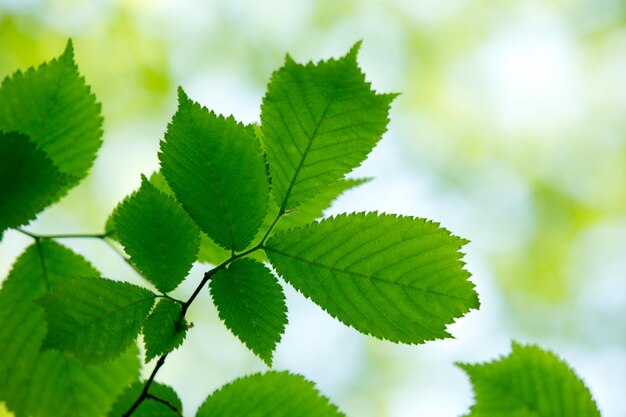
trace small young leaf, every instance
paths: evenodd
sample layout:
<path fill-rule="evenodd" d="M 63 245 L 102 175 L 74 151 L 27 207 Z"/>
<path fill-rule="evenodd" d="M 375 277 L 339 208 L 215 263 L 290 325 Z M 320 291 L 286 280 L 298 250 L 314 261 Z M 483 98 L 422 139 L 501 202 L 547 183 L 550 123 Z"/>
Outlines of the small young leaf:
<path fill-rule="evenodd" d="M 274 229 L 272 234 L 285 230 L 306 225 L 322 217 L 324 210 L 330 207 L 334 200 L 346 191 L 366 183 L 370 179 L 342 179 L 332 183 L 317 194 L 315 198 L 310 199 L 300 205 L 292 211 L 286 213 L 281 218 Z M 278 213 L 279 208 L 275 202 L 271 202 L 269 211 L 272 215 L 270 223 L 267 223 L 268 228 L 271 222 Z"/>
<path fill-rule="evenodd" d="M 44 152 L 38 149 L 35 144 L 26 136 L 15 132 L 7 133 L 0 132 L 0 233 L 7 228 L 19 226 L 26 223 L 54 201 L 60 190 L 66 186 L 68 180 L 67 176 L 59 172 Z"/>
<path fill-rule="evenodd" d="M 38 301 L 45 308 L 48 332 L 42 346 L 47 349 L 56 349 L 73 354 L 84 363 L 97 363 L 116 357 L 129 347 L 140 331 L 143 323 L 154 303 L 154 294 L 143 288 L 127 283 L 92 277 L 67 279 Z"/>
<path fill-rule="evenodd" d="M 0 291 L 0 367 L 0 402 L 4 401 L 16 417 L 91 417 L 104 414 L 124 388 L 139 375 L 138 351 L 135 346 L 118 358 L 103 364 L 85 366 L 76 359 L 55 351 L 42 351 L 41 346 L 46 330 L 44 311 L 34 300 L 45 294 L 48 288 L 54 288 L 73 275 L 98 275 L 97 271 L 83 258 L 65 247 L 51 240 L 43 240 L 26 249 L 15 263 Z"/>
<path fill-rule="evenodd" d="M 153 382 L 148 390 L 149 397 L 145 399 L 133 413 L 132 417 L 181 417 L 183 409 L 181 401 L 174 389 L 169 386 L 157 382 Z M 119 417 L 125 414 L 139 396 L 144 386 L 144 382 L 137 382 L 128 387 L 118 399 L 109 412 L 107 417 Z"/>
<path fill-rule="evenodd" d="M 271 272 L 262 264 L 251 259 L 244 258 L 233 262 L 228 267 L 216 273 L 210 282 L 210 291 L 220 317 L 228 328 L 251 350 L 271 367 L 273 352 L 283 333 L 287 320 L 287 311 L 285 303 L 285 297 L 281 286 Z"/>
<path fill-rule="evenodd" d="M 324 210 L 328 208 L 337 197 L 344 192 L 368 181 L 368 179 L 343 179 L 332 184 L 320 192 L 314 199 L 310 199 L 305 202 L 292 211 L 283 215 L 275 226 L 270 235 L 272 235 L 280 231 L 302 226 L 310 223 L 317 219 L 322 217 Z M 224 249 L 211 240 L 203 233 L 201 237 L 200 249 L 198 255 L 198 261 L 215 265 L 218 265 L 230 257 L 231 252 Z M 267 214 L 259 231 L 253 242 L 260 241 L 278 214 L 279 208 L 273 200 L 270 200 Z M 261 262 L 267 261 L 264 253 L 259 251 L 249 256 Z"/>
<path fill-rule="evenodd" d="M 182 344 L 186 334 L 187 327 L 187 322 L 181 315 L 182 308 L 180 304 L 168 299 L 162 299 L 150 314 L 143 326 L 144 342 L 146 350 L 146 362 L 157 356 L 164 354 L 173 350 Z"/>
<path fill-rule="evenodd" d="M 469 376 L 474 387 L 476 403 L 471 407 L 469 417 L 515 416 L 586 417 L 601 417 L 590 392 L 583 382 L 566 363 L 553 353 L 532 345 L 524 346 L 513 342 L 512 352 L 509 356 L 484 364 L 458 364 Z"/>
<path fill-rule="evenodd" d="M 330 218 L 308 226 L 280 233 L 269 239 L 265 246 L 268 258 L 277 271 L 285 280 L 336 318 L 360 331 L 378 338 L 405 343 L 417 343 L 450 336 L 444 327 L 480 304 L 472 283 L 466 279 L 471 275 L 464 269 L 459 250 L 466 242 L 433 223 L 423 219 L 391 215 L 357 213 Z"/>
<path fill-rule="evenodd" d="M 262 151 L 251 126 L 245 126 L 235 121 L 232 117 L 226 118 L 217 115 L 189 99 L 180 88 L 179 93 L 179 107 L 170 124 L 161 145 L 159 156 L 161 171 L 177 198 L 204 232 L 217 243 L 226 249 L 239 251 L 244 249 L 250 244 L 261 224 L 267 209 L 269 186 Z"/>
<path fill-rule="evenodd" d="M 336 181 L 361 163 L 386 131 L 389 106 L 395 95 L 389 94 L 376 94 L 367 83 L 356 62 L 359 43 L 344 57 L 307 65 L 296 64 L 288 55 L 283 67 L 273 73 L 262 105 L 261 124 L 265 149 L 272 179 L 272 193 L 281 211 L 290 210 L 317 194 L 330 184 Z"/>
<path fill-rule="evenodd" d="M 60 57 L 42 65 L 36 69 L 32 68 L 24 72 L 18 71 L 11 76 L 4 79 L 0 88 L 0 131 L 17 131 L 26 135 L 43 151 L 47 154 L 59 171 L 68 175 L 67 189 L 85 177 L 101 144 L 102 132 L 101 128 L 102 120 L 100 105 L 79 73 L 74 60 L 72 43 L 68 41 L 65 51 Z"/>
<path fill-rule="evenodd" d="M 209 395 L 197 412 L 196 417 L 241 417 L 245 416 L 264 417 L 345 417 L 340 411 L 318 392 L 313 383 L 308 381 L 301 376 L 283 372 L 269 372 L 261 374 L 255 374 L 235 380 Z"/>
<path fill-rule="evenodd" d="M 129 255 L 131 260 L 161 292 L 168 292 L 176 288 L 185 278 L 197 256 L 200 240 L 200 230 L 183 209 L 173 198 L 157 190 L 146 178 L 142 176 L 142 184 L 139 190 L 121 203 L 115 210 L 113 218 L 116 235 Z"/>

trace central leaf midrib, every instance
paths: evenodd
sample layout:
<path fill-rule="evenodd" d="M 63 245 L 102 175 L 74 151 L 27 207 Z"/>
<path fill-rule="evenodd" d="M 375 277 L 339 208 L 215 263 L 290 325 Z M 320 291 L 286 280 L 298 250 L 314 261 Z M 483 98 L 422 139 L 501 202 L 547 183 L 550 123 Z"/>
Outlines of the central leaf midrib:
<path fill-rule="evenodd" d="M 406 289 L 419 291 L 457 300 L 466 301 L 472 300 L 457 296 L 436 291 L 431 289 L 411 286 L 397 282 L 390 281 L 378 276 L 365 274 L 340 268 L 313 261 L 270 247 L 265 247 L 265 251 L 271 251 L 297 261 L 313 266 L 333 272 L 337 272 L 355 277 L 369 280 L 382 282 L 384 284 L 395 286 Z"/>
<path fill-rule="evenodd" d="M 328 110 L 334 99 L 332 97 L 326 105 L 310 136 L 308 138 L 308 142 L 303 153 L 302 154 L 298 165 L 294 173 L 291 181 L 287 189 L 279 210 L 279 214 L 284 213 L 291 193 L 308 154 L 319 129 L 325 117 Z M 288 94 L 285 94 L 290 107 L 294 114 L 298 114 L 288 97 Z"/>
<path fill-rule="evenodd" d="M 221 186 L 218 186 L 220 192 L 218 198 L 218 204 L 221 210 L 225 223 L 226 223 L 231 244 L 231 249 L 236 247 L 233 230 L 233 224 L 230 220 L 229 215 L 229 211 L 225 203 L 224 198 L 224 194 L 223 190 Z M 209 160 L 203 152 L 201 152 L 201 158 L 206 164 L 208 168 L 209 174 L 215 182 L 215 184 L 221 184 L 219 181 L 219 175 L 217 175 L 216 171 L 212 169 L 211 164 Z M 197 138 L 189 132 L 184 126 L 177 122 L 173 122 L 173 125 L 180 129 L 187 137 L 195 140 Z M 202 147 L 202 151 L 204 151 L 204 147 Z"/>

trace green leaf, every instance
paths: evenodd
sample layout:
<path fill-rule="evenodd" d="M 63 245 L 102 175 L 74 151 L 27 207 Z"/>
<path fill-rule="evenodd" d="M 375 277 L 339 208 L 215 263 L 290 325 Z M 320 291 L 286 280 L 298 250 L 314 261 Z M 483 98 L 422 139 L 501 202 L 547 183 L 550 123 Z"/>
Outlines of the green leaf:
<path fill-rule="evenodd" d="M 272 230 L 270 236 L 280 231 L 302 226 L 310 223 L 322 217 L 323 213 L 339 195 L 346 191 L 369 181 L 369 179 L 343 179 L 330 185 L 323 190 L 313 199 L 308 200 L 293 210 L 283 215 Z M 230 257 L 231 252 L 222 248 L 202 233 L 198 261 L 218 265 Z M 263 238 L 265 233 L 275 219 L 279 212 L 279 208 L 273 200 L 270 200 L 267 214 L 259 231 L 253 242 L 258 242 Z M 262 262 L 267 261 L 264 252 L 258 251 L 249 256 Z"/>
<path fill-rule="evenodd" d="M 5 79 L 0 87 L 0 131 L 16 131 L 26 135 L 43 151 L 47 154 L 59 171 L 68 175 L 67 189 L 76 184 L 87 175 L 101 144 L 102 126 L 101 108 L 80 74 L 74 60 L 72 43 L 68 41 L 66 48 L 61 56 L 36 68 L 31 68 L 24 72 L 18 71 Z"/>
<path fill-rule="evenodd" d="M 42 240 L 27 248 L 15 263 L 0 291 L 0 373 L 0 402 L 4 401 L 16 417 L 92 417 L 104 414 L 124 388 L 139 376 L 138 350 L 134 347 L 115 360 L 102 364 L 85 366 L 75 359 L 56 351 L 41 351 L 46 329 L 43 308 L 33 301 L 46 293 L 49 288 L 54 288 L 72 276 L 97 275 L 97 271 L 83 258 L 60 244 L 49 240 Z"/>
<path fill-rule="evenodd" d="M 493 417 L 497 416 L 528 417 L 600 417 L 600 413 L 588 389 L 571 368 L 555 354 L 534 345 L 521 345 L 514 342 L 512 346 L 512 352 L 509 356 L 483 364 L 458 364 L 469 376 L 474 388 L 476 403 L 472 406 L 468 417 Z"/>
<path fill-rule="evenodd" d="M 157 382 L 153 382 L 148 390 L 149 397 L 145 399 L 133 413 L 132 417 L 181 417 L 183 408 L 181 401 L 176 392 L 169 386 Z M 137 399 L 142 391 L 144 386 L 144 382 L 137 382 L 128 387 L 118 399 L 108 414 L 108 417 L 119 417 L 125 414 Z"/>
<path fill-rule="evenodd" d="M 182 308 L 180 304 L 168 299 L 161 299 L 143 325 L 144 342 L 146 350 L 146 362 L 157 356 L 167 353 L 175 349 L 181 345 L 186 335 L 187 326 L 187 322 L 181 315 Z"/>
<path fill-rule="evenodd" d="M 292 209 L 320 192 L 330 184 L 338 180 L 361 163 L 386 131 L 389 106 L 395 95 L 374 93 L 355 61 L 360 43 L 356 44 L 346 56 L 314 64 L 297 65 L 288 54 L 284 66 L 273 73 L 262 104 L 261 123 L 265 149 L 272 179 L 272 192 L 281 212 Z"/>
<path fill-rule="evenodd" d="M 210 291 L 220 317 L 228 328 L 251 350 L 271 367 L 273 353 L 277 344 L 280 340 L 287 322 L 287 309 L 285 303 L 285 297 L 281 286 L 275 277 L 263 264 L 251 259 L 244 258 L 235 261 L 226 268 L 217 272 L 210 282 Z"/>
<path fill-rule="evenodd" d="M 123 352 L 133 343 L 153 305 L 155 296 L 148 290 L 128 283 L 93 277 L 82 277 L 65 280 L 38 301 L 45 308 L 48 331 L 43 343 L 44 349 L 55 349 L 72 354 L 84 363 L 96 363 L 114 358 Z"/>
<path fill-rule="evenodd" d="M 330 218 L 308 226 L 280 233 L 269 239 L 265 246 L 268 258 L 277 271 L 285 280 L 336 318 L 362 332 L 378 338 L 405 343 L 417 343 L 450 336 L 445 330 L 445 326 L 480 305 L 472 283 L 468 281 L 469 273 L 463 269 L 462 255 L 459 251 L 466 241 L 453 235 L 435 223 L 418 218 L 372 213 L 358 213 Z"/>
<path fill-rule="evenodd" d="M 7 228 L 19 226 L 26 223 L 54 201 L 60 190 L 66 186 L 68 180 L 67 176 L 59 172 L 43 151 L 37 149 L 36 145 L 25 136 L 16 132 L 6 133 L 0 133 L 0 233 Z"/>
<path fill-rule="evenodd" d="M 364 178 L 362 179 L 342 179 L 333 183 L 321 190 L 317 196 L 313 199 L 309 199 L 291 211 L 285 213 L 281 218 L 274 229 L 272 234 L 285 230 L 306 225 L 322 217 L 324 210 L 330 207 L 334 200 L 346 191 L 366 183 L 370 179 Z M 271 222 L 278 213 L 279 208 L 273 201 L 268 211 L 273 215 L 267 224 L 268 228 Z"/>
<path fill-rule="evenodd" d="M 316 390 L 315 385 L 299 375 L 294 375 L 287 372 L 268 372 L 261 374 L 255 374 L 235 380 L 211 394 L 199 408 L 196 417 L 241 417 L 245 416 L 264 417 L 341 417 L 345 415 L 341 412 Z"/>
<path fill-rule="evenodd" d="M 200 230 L 174 198 L 162 193 L 142 176 L 142 184 L 139 190 L 128 198 L 115 210 L 114 223 L 117 237 L 129 255 L 130 259 L 159 290 L 165 293 L 173 290 L 184 280 L 197 256 L 200 242 Z"/>
<path fill-rule="evenodd" d="M 161 171 L 177 198 L 204 232 L 222 247 L 237 251 L 243 250 L 250 244 L 261 224 L 267 209 L 269 186 L 262 152 L 252 127 L 237 123 L 232 117 L 226 118 L 217 115 L 189 99 L 179 88 L 179 107 L 168 128 L 159 155 Z"/>

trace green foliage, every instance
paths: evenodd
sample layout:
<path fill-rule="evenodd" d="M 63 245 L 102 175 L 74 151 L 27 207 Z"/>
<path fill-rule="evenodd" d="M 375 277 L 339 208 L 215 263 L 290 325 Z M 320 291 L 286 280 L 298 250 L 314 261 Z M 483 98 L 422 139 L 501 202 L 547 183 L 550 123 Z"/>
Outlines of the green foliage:
<path fill-rule="evenodd" d="M 281 286 L 269 270 L 262 264 L 251 259 L 241 259 L 233 262 L 228 267 L 217 272 L 210 282 L 211 295 L 221 318 L 229 329 L 251 350 L 261 358 L 267 365 L 271 367 L 273 353 L 277 344 L 280 340 L 287 322 L 287 309 L 285 303 L 285 297 Z"/>
<path fill-rule="evenodd" d="M 284 66 L 272 75 L 262 106 L 261 121 L 264 145 L 272 179 L 272 193 L 281 211 L 293 209 L 342 177 L 362 162 L 386 130 L 389 106 L 395 95 L 374 93 L 355 61 L 360 44 L 356 44 L 347 55 L 337 60 L 333 59 L 315 64 L 300 65 L 287 55 Z"/>
<path fill-rule="evenodd" d="M 96 363 L 114 358 L 128 348 L 139 333 L 142 325 L 154 303 L 154 294 L 147 290 L 132 284 L 94 277 L 81 277 L 66 280 L 54 288 L 38 301 L 45 308 L 48 331 L 42 347 L 71 353 L 84 363 Z"/>
<path fill-rule="evenodd" d="M 122 243 L 135 270 L 164 294 L 157 295 L 141 287 L 103 278 L 86 260 L 51 239 L 69 238 L 73 235 L 42 236 L 22 231 L 36 241 L 17 260 L 0 292 L 0 397 L 18 417 L 89 416 L 181 417 L 183 405 L 174 390 L 153 381 L 170 352 L 183 344 L 187 329 L 186 312 L 207 283 L 221 319 L 231 332 L 269 366 L 288 319 L 284 293 L 270 266 L 291 285 L 347 325 L 378 338 L 413 344 L 450 336 L 445 327 L 480 304 L 462 260 L 461 247 L 468 242 L 426 219 L 374 213 L 344 214 L 316 222 L 339 194 L 366 181 L 346 179 L 345 175 L 361 163 L 385 132 L 392 95 L 374 93 L 357 64 L 358 43 L 343 58 L 302 65 L 287 57 L 284 66 L 273 74 L 262 104 L 261 127 L 246 126 L 194 103 L 179 89 L 179 104 L 159 149 L 160 170 L 117 206 L 105 224 L 105 234 L 79 235 Z M 87 174 L 100 144 L 100 107 L 77 71 L 70 42 L 62 56 L 37 68 L 5 78 L 0 91 L 0 231 L 27 223 Z M 599 416 L 587 388 L 562 361 L 539 348 L 514 345 L 512 356 L 486 365 L 462 365 L 475 385 L 477 402 L 470 416 Z M 268 372 L 238 379 L 209 395 L 196 416 L 315 417 L 343 415 L 304 378 L 285 372 Z M 185 302 L 165 295 L 182 284 L 196 258 L 214 263 Z M 148 380 L 139 382 L 136 340 L 142 330 L 146 362 L 158 357 Z"/>
<path fill-rule="evenodd" d="M 467 241 L 452 235 L 436 224 L 423 219 L 399 216 L 357 213 L 330 218 L 308 226 L 287 231 L 270 238 L 264 247 L 272 264 L 284 279 L 335 317 L 358 330 L 376 337 L 404 343 L 417 343 L 450 336 L 445 330 L 445 326 L 479 305 L 477 296 L 460 259 L 462 255 L 459 250 Z"/>
<path fill-rule="evenodd" d="M 150 387 L 148 391 L 150 395 L 137 409 L 133 415 L 135 417 L 178 417 L 182 416 L 183 407 L 180 399 L 175 391 L 170 386 L 155 382 Z M 118 399 L 108 414 L 108 417 L 118 417 L 123 415 L 136 400 L 143 388 L 143 382 L 136 382 L 127 388 Z"/>
<path fill-rule="evenodd" d="M 60 190 L 67 185 L 67 176 L 59 172 L 44 152 L 38 149 L 34 143 L 26 136 L 15 132 L 7 133 L 0 132 L 0 184 L 2 184 L 2 191 L 0 195 L 0 236 L 6 228 L 19 226 L 26 223 L 54 201 Z"/>
<path fill-rule="evenodd" d="M 100 105 L 79 73 L 74 60 L 72 43 L 68 41 L 66 48 L 61 56 L 35 69 L 31 68 L 25 72 L 18 71 L 5 79 L 0 87 L 0 130 L 7 132 L 16 131 L 28 136 L 50 159 L 60 172 L 68 175 L 68 182 L 65 191 L 87 175 L 102 141 L 102 121 Z"/>
<path fill-rule="evenodd" d="M 0 291 L 0 372 L 0 401 L 4 401 L 17 417 L 37 416 L 42 417 L 91 417 L 104 414 L 116 398 L 129 383 L 138 377 L 139 370 L 138 351 L 134 347 L 115 359 L 104 364 L 85 366 L 77 360 L 60 352 L 41 349 L 46 330 L 44 310 L 34 301 L 74 276 L 98 275 L 97 271 L 83 258 L 62 245 L 49 240 L 43 240 L 28 247 L 15 263 Z"/>
<path fill-rule="evenodd" d="M 458 364 L 469 376 L 474 387 L 476 404 L 472 406 L 468 417 L 492 417 L 501 416 L 530 417 L 542 416 L 559 417 L 599 417 L 600 414 L 589 390 L 568 365 L 552 352 L 543 350 L 537 346 L 512 343 L 512 352 L 509 356 L 484 364 Z"/>
<path fill-rule="evenodd" d="M 179 107 L 168 127 L 159 155 L 161 171 L 177 198 L 204 232 L 219 245 L 230 250 L 241 251 L 249 245 L 257 232 L 266 213 L 269 188 L 262 152 L 252 127 L 237 123 L 232 117 L 226 118 L 219 116 L 189 99 L 183 91 L 179 88 Z"/>
<path fill-rule="evenodd" d="M 115 231 L 118 239 L 123 245 L 131 260 L 158 289 L 165 293 L 173 290 L 183 281 L 197 255 L 200 241 L 200 230 L 183 209 L 173 198 L 161 192 L 143 176 L 140 189 L 117 207 L 113 218 Z"/>
<path fill-rule="evenodd" d="M 143 326 L 144 343 L 146 350 L 146 362 L 157 356 L 170 352 L 181 345 L 186 335 L 187 323 L 182 314 L 182 309 L 181 304 L 168 299 L 162 299 L 152 311 Z"/>
<path fill-rule="evenodd" d="M 211 394 L 199 408 L 196 417 L 239 417 L 243 416 L 266 417 L 339 417 L 344 416 L 341 412 L 316 390 L 314 384 L 300 376 L 291 374 L 287 372 L 268 372 L 263 374 L 255 374 L 235 380 Z"/>

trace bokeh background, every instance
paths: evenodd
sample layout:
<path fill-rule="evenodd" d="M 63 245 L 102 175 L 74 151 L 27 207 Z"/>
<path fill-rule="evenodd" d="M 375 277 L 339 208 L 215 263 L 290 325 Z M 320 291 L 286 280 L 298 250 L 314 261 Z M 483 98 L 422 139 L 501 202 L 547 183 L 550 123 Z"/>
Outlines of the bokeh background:
<path fill-rule="evenodd" d="M 466 258 L 483 305 L 449 328 L 455 338 L 419 346 L 395 345 L 366 337 L 338 323 L 294 291 L 287 288 L 290 322 L 276 354 L 275 367 L 304 374 L 350 416 L 461 416 L 473 402 L 469 381 L 453 362 L 486 361 L 509 352 L 512 339 L 556 350 L 584 378 L 605 417 L 626 417 L 626 49 L 626 5 L 623 0 L 448 0 L 443 2 L 400 0 L 293 1 L 119 0 L 0 0 L 0 73 L 0 77 L 60 55 L 68 37 L 74 39 L 77 63 L 103 105 L 105 140 L 90 177 L 58 204 L 41 215 L 28 229 L 41 233 L 102 231 L 106 217 L 118 201 L 138 186 L 141 174 L 156 171 L 158 143 L 176 106 L 175 89 L 181 84 L 192 98 L 223 114 L 232 114 L 243 122 L 258 122 L 260 104 L 269 75 L 282 64 L 286 51 L 300 61 L 343 55 L 356 40 L 364 40 L 358 61 L 377 90 L 402 92 L 393 105 L 389 131 L 368 160 L 353 175 L 376 177 L 373 181 L 344 195 L 328 212 L 374 210 L 429 217 L 470 240 Z M 206 290 L 190 312 L 195 325 L 183 347 L 170 356 L 158 379 L 177 388 L 190 417 L 209 392 L 228 380 L 265 367 L 221 325 Z M 63 241 L 89 258 L 107 277 L 137 281 L 133 272 L 101 242 Z M 0 244 L 0 280 L 5 277 L 14 259 L 30 241 L 13 231 Z M 187 296 L 208 266 L 197 265 L 178 295 Z"/>

